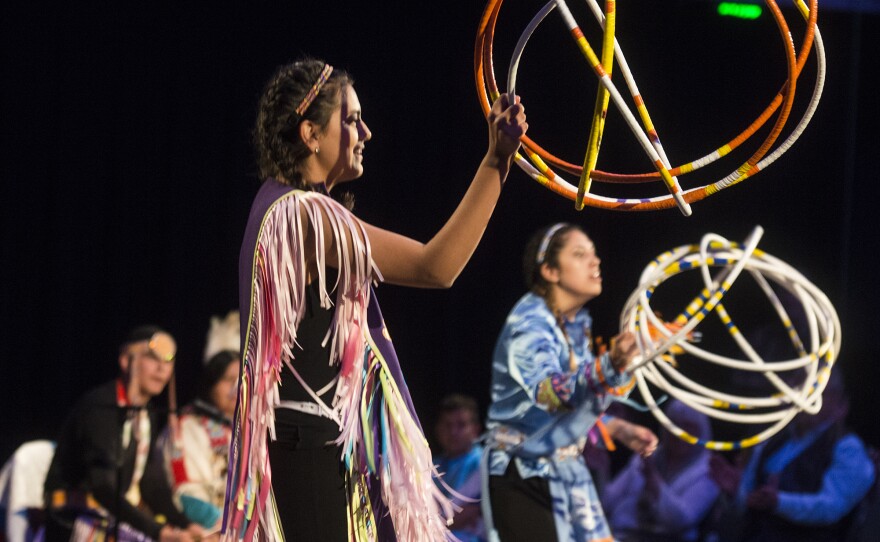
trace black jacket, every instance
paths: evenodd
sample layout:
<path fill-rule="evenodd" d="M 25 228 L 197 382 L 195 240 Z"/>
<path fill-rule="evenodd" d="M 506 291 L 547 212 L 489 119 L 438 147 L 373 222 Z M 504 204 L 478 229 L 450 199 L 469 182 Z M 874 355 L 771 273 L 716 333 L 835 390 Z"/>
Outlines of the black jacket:
<path fill-rule="evenodd" d="M 125 501 L 124 495 L 132 480 L 136 455 L 136 442 L 133 437 L 129 446 L 121 454 L 123 425 L 130 410 L 117 405 L 116 381 L 112 381 L 90 391 L 79 400 L 66 420 L 57 441 L 56 451 L 45 482 L 46 502 L 52 503 L 52 494 L 58 490 L 81 495 L 89 494 L 105 509 L 111 513 L 119 506 L 117 517 L 157 541 L 163 525 L 154 519 L 154 514 L 164 516 L 171 525 L 186 528 L 190 522 L 173 504 L 172 493 L 165 474 L 161 456 L 155 449 L 151 450 L 140 484 L 142 500 L 152 514 Z M 151 446 L 156 440 L 158 425 L 155 414 L 150 410 L 151 426 Z M 121 494 L 117 490 L 117 480 L 121 481 Z"/>

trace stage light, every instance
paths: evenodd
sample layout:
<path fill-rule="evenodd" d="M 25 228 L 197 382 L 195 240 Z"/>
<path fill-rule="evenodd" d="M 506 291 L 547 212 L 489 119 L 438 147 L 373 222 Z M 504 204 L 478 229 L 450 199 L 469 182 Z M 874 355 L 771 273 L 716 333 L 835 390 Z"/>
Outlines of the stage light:
<path fill-rule="evenodd" d="M 718 4 L 717 11 L 719 15 L 752 20 L 756 19 L 762 15 L 762 7 L 758 5 L 732 2 L 722 2 Z"/>

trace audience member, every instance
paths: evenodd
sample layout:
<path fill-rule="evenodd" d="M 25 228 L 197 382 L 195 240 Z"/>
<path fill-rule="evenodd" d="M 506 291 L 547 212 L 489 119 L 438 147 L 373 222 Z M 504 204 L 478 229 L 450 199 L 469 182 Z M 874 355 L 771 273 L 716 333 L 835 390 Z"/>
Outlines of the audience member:
<path fill-rule="evenodd" d="M 435 433 L 439 448 L 439 452 L 435 459 L 438 471 L 442 476 L 442 481 L 452 492 L 445 487 L 440 486 L 460 509 L 455 514 L 451 528 L 454 535 L 463 542 L 479 542 L 486 541 L 479 501 L 481 496 L 480 463 L 482 447 L 476 442 L 481 430 L 477 403 L 473 398 L 458 394 L 452 394 L 443 399 L 440 404 Z M 468 500 L 460 499 L 460 495 Z"/>
<path fill-rule="evenodd" d="M 43 539 L 43 531 L 45 520 L 45 508 L 43 488 L 47 472 L 55 451 L 55 442 L 47 440 L 34 440 L 26 442 L 19 446 L 0 471 L 0 537 L 0 542 L 32 542 Z"/>
<path fill-rule="evenodd" d="M 175 508 L 159 455 L 150 452 L 159 426 L 148 402 L 161 393 L 171 378 L 176 351 L 175 339 L 156 326 L 142 326 L 131 331 L 121 346 L 118 360 L 121 371 L 119 378 L 93 389 L 78 401 L 63 426 L 45 484 L 46 502 L 49 509 L 46 531 L 46 542 L 67 542 L 82 522 L 114 517 L 127 526 L 108 529 L 133 529 L 158 542 L 187 542 L 200 538 L 203 531 Z"/>
<path fill-rule="evenodd" d="M 650 457 L 633 456 L 625 468 L 606 486 L 602 500 L 614 534 L 621 542 L 689 542 L 698 540 L 700 525 L 718 497 L 719 489 L 709 475 L 709 452 L 704 448 L 689 444 L 664 430 L 657 453 Z M 686 433 L 702 439 L 711 439 L 711 429 L 708 417 L 674 400 L 666 409 L 666 415 Z"/>
<path fill-rule="evenodd" d="M 860 438 L 845 427 L 845 420 L 849 406 L 840 374 L 835 370 L 823 394 L 823 407 L 817 415 L 800 413 L 788 428 L 756 449 L 742 473 L 721 457 L 712 458 L 712 475 L 723 491 L 736 496 L 737 507 L 742 515 L 743 532 L 740 540 L 752 542 L 819 542 L 844 540 L 856 507 L 873 485 L 875 474 L 874 466 Z"/>
<path fill-rule="evenodd" d="M 224 318 L 212 317 L 205 348 L 205 364 L 199 379 L 197 397 L 193 402 L 182 409 L 176 429 L 169 428 L 162 440 L 166 468 L 173 491 L 175 502 L 189 519 L 212 531 L 218 530 L 225 493 L 232 420 L 235 408 L 240 367 L 239 311 L 232 311 Z"/>
<path fill-rule="evenodd" d="M 608 408 L 597 424 L 590 431 L 582 455 L 589 470 L 598 494 L 601 495 L 605 487 L 611 479 L 612 472 L 617 459 L 613 461 L 610 452 L 616 451 L 615 441 L 624 444 L 630 453 L 636 452 L 646 457 L 654 453 L 659 439 L 649 428 L 629 421 L 624 417 L 625 409 L 622 403 L 614 402 Z"/>
<path fill-rule="evenodd" d="M 176 432 L 169 428 L 169 432 L 163 440 L 163 448 L 166 468 L 171 480 L 175 502 L 189 519 L 212 531 L 218 530 L 225 493 L 229 450 L 231 439 L 231 421 L 234 414 L 240 363 L 239 351 L 226 350 L 216 354 L 208 361 L 201 375 L 198 398 L 182 409 Z"/>

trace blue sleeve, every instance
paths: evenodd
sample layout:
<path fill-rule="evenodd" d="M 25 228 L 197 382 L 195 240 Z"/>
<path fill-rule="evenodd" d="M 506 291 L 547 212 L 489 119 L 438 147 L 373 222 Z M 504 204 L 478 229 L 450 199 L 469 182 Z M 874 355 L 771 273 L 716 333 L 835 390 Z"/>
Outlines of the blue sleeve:
<path fill-rule="evenodd" d="M 821 488 L 816 493 L 798 493 L 780 492 L 776 513 L 792 522 L 808 525 L 826 525 L 835 523 L 852 510 L 868 491 L 873 483 L 875 475 L 874 467 L 861 442 L 855 435 L 847 435 L 837 442 L 831 464 L 824 474 Z"/>
<path fill-rule="evenodd" d="M 746 498 L 750 492 L 754 490 L 757 477 L 757 471 L 760 460 L 767 443 L 763 443 L 755 448 L 750 457 L 741 475 L 739 486 L 736 495 L 735 502 L 738 509 L 744 509 Z"/>
<path fill-rule="evenodd" d="M 588 359 L 581 369 L 572 373 L 562 366 L 562 361 L 568 359 L 568 347 L 557 335 L 556 330 L 548 326 L 545 321 L 536 319 L 523 319 L 512 333 L 509 350 L 513 367 L 519 374 L 515 376 L 534 402 L 551 411 L 561 407 L 574 408 L 589 398 L 605 392 L 607 387 L 615 388 L 632 380 L 628 373 L 619 373 L 612 367 L 609 354 L 603 354 L 598 360 Z"/>
<path fill-rule="evenodd" d="M 564 346 L 557 338 L 552 328 L 534 318 L 528 318 L 518 323 L 512 333 L 508 353 L 511 363 L 511 370 L 517 373 L 512 375 L 517 379 L 533 401 L 537 401 L 539 394 L 539 385 L 548 379 L 555 378 L 560 382 L 567 381 L 572 377 L 566 376 L 559 360 Z"/>

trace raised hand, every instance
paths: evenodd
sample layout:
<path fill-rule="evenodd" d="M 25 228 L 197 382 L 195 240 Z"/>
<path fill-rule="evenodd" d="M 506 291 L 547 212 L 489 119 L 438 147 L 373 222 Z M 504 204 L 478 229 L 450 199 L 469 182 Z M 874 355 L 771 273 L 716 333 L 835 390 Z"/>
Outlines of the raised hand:
<path fill-rule="evenodd" d="M 515 97 L 515 103 L 511 105 L 507 94 L 502 94 L 493 104 L 487 118 L 489 125 L 489 154 L 494 156 L 500 160 L 508 163 L 520 146 L 520 137 L 524 135 L 528 128 L 523 104 L 521 104 L 519 96 Z"/>

